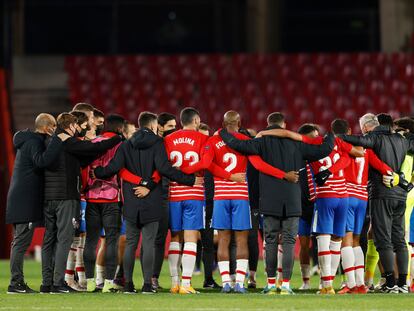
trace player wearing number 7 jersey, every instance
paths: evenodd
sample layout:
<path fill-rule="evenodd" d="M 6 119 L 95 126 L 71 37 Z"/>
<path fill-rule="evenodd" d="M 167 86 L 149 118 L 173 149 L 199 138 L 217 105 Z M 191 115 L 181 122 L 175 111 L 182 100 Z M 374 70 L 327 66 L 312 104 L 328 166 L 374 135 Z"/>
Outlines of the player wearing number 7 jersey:
<path fill-rule="evenodd" d="M 338 294 L 354 293 L 361 294 L 365 294 L 367 290 L 364 283 L 364 255 L 359 243 L 362 228 L 365 218 L 368 196 L 367 192 L 368 174 L 369 164 L 383 175 L 386 175 L 393 170 L 378 158 L 372 150 L 366 149 L 363 157 L 350 157 L 350 164 L 344 170 L 344 175 L 346 183 L 349 200 L 348 210 L 346 224 L 346 234 L 342 242 L 341 254 L 342 262 L 342 266 L 347 279 L 347 284 Z M 336 119 L 332 124 L 332 130 L 337 135 L 343 134 L 350 135 L 351 131 L 348 122 L 342 119 Z"/>

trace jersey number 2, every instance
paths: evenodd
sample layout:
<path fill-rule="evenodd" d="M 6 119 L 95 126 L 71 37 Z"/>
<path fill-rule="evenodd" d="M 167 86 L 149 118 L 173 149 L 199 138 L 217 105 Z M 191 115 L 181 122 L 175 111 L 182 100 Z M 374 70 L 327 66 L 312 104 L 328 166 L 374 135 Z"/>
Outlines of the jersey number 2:
<path fill-rule="evenodd" d="M 183 163 L 183 159 L 187 161 L 190 161 L 189 166 L 193 165 L 198 162 L 199 162 L 199 156 L 196 152 L 192 151 L 189 151 L 184 154 L 184 157 L 183 154 L 181 152 L 177 151 L 172 151 L 170 154 L 170 160 L 174 163 L 173 166 L 176 167 L 181 167 Z"/>

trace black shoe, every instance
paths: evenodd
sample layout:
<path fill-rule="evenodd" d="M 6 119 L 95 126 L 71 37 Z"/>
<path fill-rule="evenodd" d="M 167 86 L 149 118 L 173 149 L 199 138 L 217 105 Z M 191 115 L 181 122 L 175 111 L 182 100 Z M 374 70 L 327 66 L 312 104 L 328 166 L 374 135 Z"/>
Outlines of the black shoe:
<path fill-rule="evenodd" d="M 203 287 L 203 288 L 210 289 L 222 289 L 222 287 L 216 283 L 214 279 L 213 280 L 205 281 L 204 280 Z"/>
<path fill-rule="evenodd" d="M 257 287 L 256 281 L 249 280 L 248 283 L 248 288 L 251 289 L 256 289 Z"/>
<path fill-rule="evenodd" d="M 134 284 L 131 282 L 126 282 L 123 289 L 123 293 L 126 294 L 135 294 L 137 293 L 135 289 Z"/>
<path fill-rule="evenodd" d="M 51 290 L 51 286 L 45 285 L 41 285 L 40 288 L 40 294 L 50 294 Z"/>
<path fill-rule="evenodd" d="M 392 294 L 397 294 L 399 293 L 399 289 L 397 285 L 393 286 L 394 287 L 389 287 L 385 284 L 380 288 L 379 292 L 381 293 Z"/>
<path fill-rule="evenodd" d="M 13 286 L 11 285 L 8 286 L 7 294 L 29 294 L 38 293 L 38 292 L 32 289 L 25 283 L 20 283 Z"/>
<path fill-rule="evenodd" d="M 52 286 L 51 289 L 50 293 L 53 294 L 62 294 L 77 293 L 78 291 L 74 289 L 69 286 L 68 286 L 66 282 L 64 282 L 64 284 L 60 286 Z"/>
<path fill-rule="evenodd" d="M 141 294 L 153 294 L 157 293 L 157 290 L 154 289 L 152 285 L 153 284 L 145 283 L 142 288 L 141 292 L 143 293 Z"/>

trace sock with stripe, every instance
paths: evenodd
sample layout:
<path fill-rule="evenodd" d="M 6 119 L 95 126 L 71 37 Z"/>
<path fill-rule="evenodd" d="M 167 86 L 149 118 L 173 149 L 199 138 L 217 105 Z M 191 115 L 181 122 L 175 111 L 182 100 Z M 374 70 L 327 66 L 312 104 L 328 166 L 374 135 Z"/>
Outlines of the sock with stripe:
<path fill-rule="evenodd" d="M 369 286 L 373 284 L 373 277 L 374 279 L 375 270 L 379 260 L 379 255 L 374 244 L 374 242 L 371 238 L 368 242 L 366 257 L 365 274 L 366 286 L 367 284 Z"/>
<path fill-rule="evenodd" d="M 281 244 L 278 245 L 277 263 L 277 278 L 278 282 L 282 282 L 283 278 L 283 268 L 282 270 L 283 264 L 283 248 Z"/>
<path fill-rule="evenodd" d="M 239 284 L 240 287 L 244 287 L 244 283 L 246 274 L 248 267 L 248 259 L 237 259 L 236 262 L 236 283 Z"/>
<path fill-rule="evenodd" d="M 309 283 L 310 279 L 310 264 L 301 264 L 300 269 L 301 267 L 301 272 L 302 278 L 304 283 Z"/>
<path fill-rule="evenodd" d="M 226 283 L 231 283 L 230 274 L 230 266 L 229 261 L 219 261 L 218 264 L 219 271 L 221 275 L 223 287 L 225 284 Z"/>
<path fill-rule="evenodd" d="M 331 264 L 330 241 L 330 236 L 328 235 L 321 235 L 316 237 L 317 241 L 318 251 L 318 259 L 320 267 L 321 278 L 322 282 L 322 286 L 325 288 L 331 286 L 332 286 L 331 268 Z"/>
<path fill-rule="evenodd" d="M 84 251 L 85 242 L 86 236 L 84 235 L 79 237 L 79 244 L 77 249 L 76 260 L 76 272 L 78 276 L 78 282 L 84 286 L 86 286 L 86 279 L 84 261 L 83 255 Z"/>
<path fill-rule="evenodd" d="M 283 279 L 282 283 L 282 287 L 286 288 L 290 288 L 290 280 L 288 279 Z"/>
<path fill-rule="evenodd" d="M 197 243 L 189 242 L 185 242 L 184 245 L 182 259 L 182 268 L 183 266 L 181 285 L 185 287 L 187 287 L 191 285 L 191 280 L 195 265 L 197 252 Z"/>
<path fill-rule="evenodd" d="M 340 240 L 339 242 L 330 240 L 331 263 L 331 275 L 334 280 L 335 277 L 339 266 L 341 255 L 341 246 L 342 242 Z"/>
<path fill-rule="evenodd" d="M 66 268 L 65 273 L 65 282 L 70 283 L 74 282 L 75 267 L 76 261 L 76 255 L 77 249 L 79 242 L 79 237 L 74 237 L 71 246 L 68 256 Z"/>
<path fill-rule="evenodd" d="M 268 285 L 266 285 L 270 288 L 271 287 L 275 287 L 276 285 L 276 278 L 274 277 L 268 277 L 267 279 Z"/>
<path fill-rule="evenodd" d="M 100 285 L 104 283 L 105 277 L 105 266 L 100 265 L 96 265 L 96 285 Z"/>
<path fill-rule="evenodd" d="M 360 286 L 364 285 L 364 255 L 361 247 L 359 246 L 358 246 L 353 248 L 354 255 L 355 261 L 355 272 L 356 286 Z"/>
<path fill-rule="evenodd" d="M 353 250 L 351 246 L 341 248 L 342 265 L 345 275 L 347 279 L 347 285 L 349 289 L 354 288 L 356 284 L 355 279 L 355 265 L 354 267 L 355 259 Z"/>
<path fill-rule="evenodd" d="M 173 287 L 177 285 L 179 285 L 180 281 L 179 274 L 179 270 L 181 262 L 181 246 L 179 242 L 170 242 L 168 254 L 168 260 L 171 278 Z"/>

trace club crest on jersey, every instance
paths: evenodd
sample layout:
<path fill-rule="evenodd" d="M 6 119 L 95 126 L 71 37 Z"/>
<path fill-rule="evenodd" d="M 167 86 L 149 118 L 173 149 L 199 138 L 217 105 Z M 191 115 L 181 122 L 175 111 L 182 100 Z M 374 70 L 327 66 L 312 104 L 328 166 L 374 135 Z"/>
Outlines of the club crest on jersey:
<path fill-rule="evenodd" d="M 193 139 L 186 137 L 181 137 L 173 140 L 174 145 L 183 144 L 189 144 L 193 146 L 194 146 L 195 141 Z"/>

